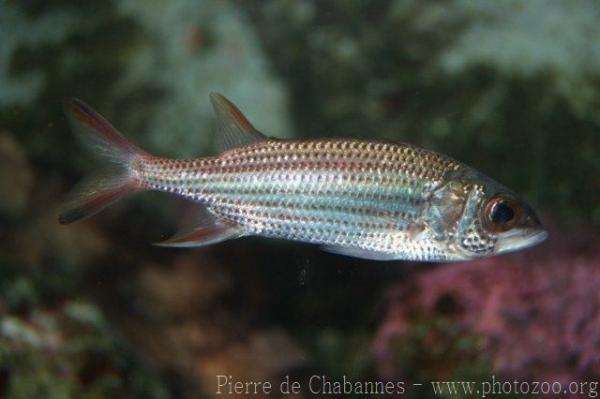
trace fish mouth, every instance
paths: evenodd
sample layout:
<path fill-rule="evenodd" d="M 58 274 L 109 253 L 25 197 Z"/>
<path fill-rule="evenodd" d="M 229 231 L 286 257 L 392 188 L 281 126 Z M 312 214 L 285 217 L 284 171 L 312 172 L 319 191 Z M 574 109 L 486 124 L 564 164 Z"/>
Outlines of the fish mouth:
<path fill-rule="evenodd" d="M 547 231 L 543 230 L 539 230 L 530 234 L 526 237 L 526 241 L 521 248 L 524 248 L 534 246 L 546 240 L 548 236 L 548 235 Z"/>
<path fill-rule="evenodd" d="M 544 241 L 548 236 L 547 230 L 540 229 L 527 229 L 525 230 L 519 230 L 500 237 L 497 243 L 496 250 L 498 254 L 512 252 L 530 247 L 538 244 Z"/>

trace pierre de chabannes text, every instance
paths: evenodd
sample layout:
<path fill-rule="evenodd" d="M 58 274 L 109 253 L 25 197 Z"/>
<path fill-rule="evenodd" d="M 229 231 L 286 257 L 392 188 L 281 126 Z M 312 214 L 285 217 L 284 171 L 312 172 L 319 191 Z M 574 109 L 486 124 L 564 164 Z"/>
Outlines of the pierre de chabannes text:
<path fill-rule="evenodd" d="M 338 380 L 322 375 L 312 375 L 307 380 L 299 381 L 286 376 L 280 382 L 262 381 L 244 381 L 236 379 L 229 375 L 216 375 L 216 395 L 248 395 L 267 396 L 272 394 L 277 395 L 293 395 L 309 392 L 314 395 L 403 395 L 410 389 L 418 390 L 425 389 L 431 389 L 434 395 L 447 396 L 454 396 L 475 395 L 483 398 L 493 395 L 557 395 L 579 395 L 583 397 L 594 398 L 598 396 L 598 381 L 574 381 L 566 383 L 555 381 L 504 381 L 492 376 L 487 380 L 481 381 L 432 381 L 428 383 L 407 383 L 403 381 L 355 381 L 344 376 Z"/>

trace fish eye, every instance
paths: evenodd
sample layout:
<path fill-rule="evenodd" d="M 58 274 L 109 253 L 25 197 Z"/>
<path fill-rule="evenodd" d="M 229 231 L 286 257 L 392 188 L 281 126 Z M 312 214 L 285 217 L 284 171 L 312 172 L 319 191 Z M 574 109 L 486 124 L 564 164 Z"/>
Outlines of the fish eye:
<path fill-rule="evenodd" d="M 513 219 L 514 215 L 514 211 L 511 206 L 504 202 L 499 202 L 491 209 L 490 217 L 493 223 L 498 224 L 503 224 L 508 222 Z"/>
<path fill-rule="evenodd" d="M 496 232 L 500 232 L 508 230 L 513 227 L 521 212 L 518 202 L 512 198 L 504 195 L 496 195 L 487 202 L 483 209 L 484 210 L 483 219 L 486 226 L 489 230 Z"/>

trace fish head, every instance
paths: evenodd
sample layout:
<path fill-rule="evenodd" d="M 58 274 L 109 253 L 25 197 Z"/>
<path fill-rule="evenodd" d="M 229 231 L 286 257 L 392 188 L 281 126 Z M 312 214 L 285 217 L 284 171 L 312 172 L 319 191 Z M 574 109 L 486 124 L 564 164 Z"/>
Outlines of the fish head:
<path fill-rule="evenodd" d="M 431 202 L 441 210 L 438 214 L 446 217 L 446 225 L 451 233 L 448 238 L 448 251 L 453 252 L 452 259 L 461 260 L 478 258 L 507 253 L 523 249 L 540 243 L 547 237 L 547 233 L 539 219 L 531 207 L 514 192 L 497 182 L 478 172 L 469 169 L 444 184 L 443 189 L 436 191 L 441 192 L 440 199 Z"/>

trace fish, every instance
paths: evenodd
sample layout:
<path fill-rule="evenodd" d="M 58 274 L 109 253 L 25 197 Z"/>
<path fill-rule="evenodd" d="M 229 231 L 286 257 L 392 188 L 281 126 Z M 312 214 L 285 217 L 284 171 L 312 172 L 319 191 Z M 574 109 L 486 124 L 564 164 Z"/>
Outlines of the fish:
<path fill-rule="evenodd" d="M 526 248 L 542 242 L 548 234 L 531 207 L 514 192 L 474 169 L 446 155 L 409 144 L 355 139 L 331 138 L 298 140 L 269 137 L 257 130 L 234 104 L 218 93 L 210 93 L 217 123 L 217 155 L 185 160 L 151 155 L 129 141 L 105 119 L 79 99 L 66 100 L 64 108 L 74 132 L 107 166 L 77 186 L 67 201 L 59 217 L 60 224 L 68 224 L 89 217 L 132 193 L 150 190 L 170 193 L 192 201 L 198 211 L 192 226 L 157 244 L 166 247 L 200 247 L 246 236 L 261 236 L 317 244 L 325 251 L 370 260 L 402 260 L 420 262 L 456 262 L 502 254 Z"/>

